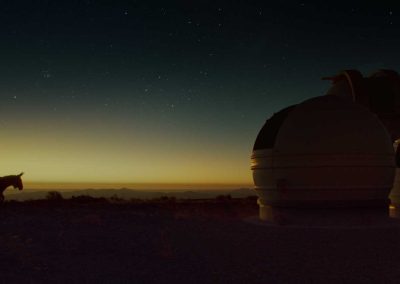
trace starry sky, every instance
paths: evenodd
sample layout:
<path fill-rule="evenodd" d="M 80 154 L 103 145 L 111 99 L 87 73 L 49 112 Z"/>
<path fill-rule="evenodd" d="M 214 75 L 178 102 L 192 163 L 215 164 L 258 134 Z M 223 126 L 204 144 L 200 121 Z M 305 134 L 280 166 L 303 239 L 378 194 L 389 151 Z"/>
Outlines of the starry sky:
<path fill-rule="evenodd" d="M 6 0 L 0 2 L 0 101 L 0 157 L 0 171 L 3 175 L 24 172 L 27 183 L 95 183 L 100 184 L 125 183 L 166 186 L 210 185 L 214 187 L 251 185 L 250 154 L 257 134 L 267 118 L 284 107 L 324 93 L 330 85 L 320 77 L 333 75 L 344 69 L 358 69 L 366 75 L 380 68 L 400 70 L 400 7 L 376 1 L 370 4 L 365 1 L 328 2 L 320 1 L 152 1 L 30 0 Z"/>

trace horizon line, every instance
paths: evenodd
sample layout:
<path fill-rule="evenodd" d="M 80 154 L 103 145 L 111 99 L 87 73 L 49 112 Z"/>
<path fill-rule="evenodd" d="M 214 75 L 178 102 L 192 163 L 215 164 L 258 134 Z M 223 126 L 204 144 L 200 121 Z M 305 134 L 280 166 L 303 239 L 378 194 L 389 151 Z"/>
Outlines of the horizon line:
<path fill-rule="evenodd" d="M 143 183 L 121 182 L 25 182 L 23 187 L 27 190 L 75 190 L 98 189 L 115 189 L 150 190 L 204 190 L 233 189 L 253 187 L 253 184 L 247 183 Z"/>

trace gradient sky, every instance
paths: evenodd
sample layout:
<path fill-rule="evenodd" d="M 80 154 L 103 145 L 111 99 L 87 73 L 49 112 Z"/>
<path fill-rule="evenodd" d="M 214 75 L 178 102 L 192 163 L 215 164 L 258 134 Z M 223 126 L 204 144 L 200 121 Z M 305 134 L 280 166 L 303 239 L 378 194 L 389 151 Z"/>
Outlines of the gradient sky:
<path fill-rule="evenodd" d="M 3 175 L 24 172 L 26 182 L 44 182 L 172 184 L 251 184 L 250 157 L 255 137 L 267 118 L 284 107 L 324 93 L 330 85 L 320 77 L 337 74 L 342 69 L 358 69 L 366 74 L 381 68 L 400 70 L 400 6 L 390 6 L 377 1 L 371 4 L 360 1 L 333 2 L 317 1 L 190 1 L 94 1 L 87 0 L 30 1 L 8 0 L 0 3 L 0 83 L 0 154 L 0 171 Z"/>

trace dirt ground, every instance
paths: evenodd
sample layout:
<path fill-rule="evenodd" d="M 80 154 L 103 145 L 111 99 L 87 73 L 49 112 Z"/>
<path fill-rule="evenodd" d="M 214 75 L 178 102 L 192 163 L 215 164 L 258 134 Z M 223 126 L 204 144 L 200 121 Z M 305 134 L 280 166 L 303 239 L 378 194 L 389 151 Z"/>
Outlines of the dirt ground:
<path fill-rule="evenodd" d="M 282 226 L 259 226 L 246 221 L 247 217 L 258 214 L 256 204 L 245 202 L 195 203 L 169 204 L 161 206 L 152 204 L 143 205 L 111 204 L 71 204 L 22 203 L 6 203 L 0 210 L 0 283 L 400 283 L 400 227 L 362 228 L 345 229 L 305 228 Z"/>

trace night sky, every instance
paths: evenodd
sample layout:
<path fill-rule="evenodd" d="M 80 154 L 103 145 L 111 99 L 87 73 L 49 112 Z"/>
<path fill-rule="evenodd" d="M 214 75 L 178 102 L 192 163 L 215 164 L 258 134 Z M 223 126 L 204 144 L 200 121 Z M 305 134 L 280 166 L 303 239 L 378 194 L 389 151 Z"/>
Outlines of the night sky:
<path fill-rule="evenodd" d="M 284 107 L 325 93 L 330 83 L 319 79 L 346 69 L 358 69 L 366 75 L 380 68 L 400 70 L 400 6 L 390 6 L 377 1 L 370 5 L 364 2 L 316 1 L 171 1 L 92 1 L 88 0 L 50 1 L 28 1 L 8 0 L 0 3 L 0 57 L 0 128 L 2 133 L 0 143 L 0 174 L 14 174 L 24 170 L 26 182 L 129 183 L 187 186 L 194 184 L 251 185 L 250 154 L 257 134 L 267 118 Z"/>

